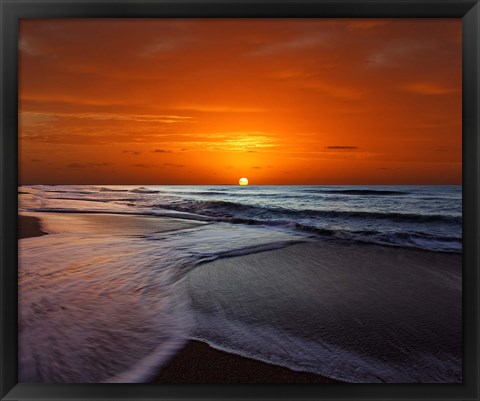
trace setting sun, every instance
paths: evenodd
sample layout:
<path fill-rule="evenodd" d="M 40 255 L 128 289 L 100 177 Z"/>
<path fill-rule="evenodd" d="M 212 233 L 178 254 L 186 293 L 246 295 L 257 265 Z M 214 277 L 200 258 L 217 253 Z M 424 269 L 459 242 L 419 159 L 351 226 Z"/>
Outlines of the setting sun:
<path fill-rule="evenodd" d="M 249 183 L 247 178 L 241 178 L 239 181 L 239 185 L 243 186 L 247 186 Z"/>

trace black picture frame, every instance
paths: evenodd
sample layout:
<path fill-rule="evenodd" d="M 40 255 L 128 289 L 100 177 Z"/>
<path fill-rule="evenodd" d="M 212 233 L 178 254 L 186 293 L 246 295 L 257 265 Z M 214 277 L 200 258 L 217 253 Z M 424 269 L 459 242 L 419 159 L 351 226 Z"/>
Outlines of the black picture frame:
<path fill-rule="evenodd" d="M 87 0 L 38 0 L 34 1 L 0 0 L 1 26 L 1 67 L 0 204 L 1 234 L 0 238 L 1 332 L 0 400 L 232 400 L 434 400 L 479 400 L 479 346 L 478 342 L 479 290 L 479 235 L 480 123 L 479 119 L 480 101 L 480 6 L 477 0 L 285 0 L 238 1 L 214 0 L 150 0 L 144 1 L 122 0 L 101 1 Z M 18 21 L 22 18 L 67 18 L 182 17 L 240 18 L 244 17 L 273 18 L 331 17 L 462 18 L 463 34 L 463 308 L 463 369 L 464 373 L 463 384 L 369 384 L 315 385 L 205 385 L 75 384 L 33 384 L 17 383 L 17 194 L 18 187 L 17 142 L 17 91 Z"/>

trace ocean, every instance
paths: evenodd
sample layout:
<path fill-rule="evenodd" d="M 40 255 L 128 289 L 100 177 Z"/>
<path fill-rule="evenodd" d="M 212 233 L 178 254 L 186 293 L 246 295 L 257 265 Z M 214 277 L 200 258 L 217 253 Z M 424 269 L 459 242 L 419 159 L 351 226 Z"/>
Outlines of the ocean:
<path fill-rule="evenodd" d="M 461 382 L 461 268 L 451 263 L 462 259 L 462 186 L 179 186 L 39 185 L 19 187 L 19 213 L 40 217 L 45 236 L 19 240 L 19 382 L 145 382 L 191 338 L 203 341 L 218 349 L 298 370 L 353 382 Z"/>
<path fill-rule="evenodd" d="M 31 197 L 22 201 L 22 211 L 93 212 L 124 213 L 176 217 L 242 226 L 246 225 L 267 226 L 301 236 L 317 237 L 403 247 L 411 247 L 433 251 L 462 252 L 462 186 L 250 186 L 246 187 L 234 186 L 30 186 L 21 189 Z"/>

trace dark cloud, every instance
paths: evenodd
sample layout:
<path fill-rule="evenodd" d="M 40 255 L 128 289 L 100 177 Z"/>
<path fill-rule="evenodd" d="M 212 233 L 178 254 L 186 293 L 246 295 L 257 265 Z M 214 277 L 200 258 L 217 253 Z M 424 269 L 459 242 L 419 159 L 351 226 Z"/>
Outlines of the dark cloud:
<path fill-rule="evenodd" d="M 446 146 L 437 146 L 435 149 L 436 152 L 448 152 L 450 149 Z"/>
<path fill-rule="evenodd" d="M 102 167 L 107 166 L 111 163 L 104 163 L 106 162 L 100 163 L 81 163 L 73 162 L 75 163 L 71 163 L 65 167 L 72 168 L 79 168 L 98 167 Z"/>
<path fill-rule="evenodd" d="M 326 149 L 335 150 L 355 150 L 360 149 L 356 146 L 327 146 Z"/>
<path fill-rule="evenodd" d="M 76 163 L 72 163 L 68 165 L 65 167 L 72 168 L 84 168 L 89 166 L 86 164 Z"/>
<path fill-rule="evenodd" d="M 178 168 L 182 168 L 186 166 L 182 165 L 169 163 L 165 163 L 164 165 L 163 163 L 163 166 L 172 167 Z"/>
<path fill-rule="evenodd" d="M 139 151 L 125 150 L 121 153 L 125 153 L 135 155 L 139 155 L 143 152 Z"/>
<path fill-rule="evenodd" d="M 171 151 L 160 149 L 156 149 L 151 152 L 158 153 L 172 153 Z"/>
<path fill-rule="evenodd" d="M 143 164 L 136 164 L 132 165 L 134 167 L 147 168 L 150 166 Z"/>
<path fill-rule="evenodd" d="M 259 169 L 263 168 L 259 166 L 256 166 L 252 167 L 252 169 Z"/>
<path fill-rule="evenodd" d="M 37 159 L 31 159 L 32 162 L 43 162 L 43 160 Z"/>

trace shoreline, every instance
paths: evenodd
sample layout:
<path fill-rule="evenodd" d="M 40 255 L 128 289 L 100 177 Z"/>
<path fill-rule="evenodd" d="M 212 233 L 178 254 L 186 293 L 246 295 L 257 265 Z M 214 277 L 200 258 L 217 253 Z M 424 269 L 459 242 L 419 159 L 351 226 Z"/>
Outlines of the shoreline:
<path fill-rule="evenodd" d="M 195 318 L 195 329 L 189 336 L 206 340 L 190 340 L 161 366 L 155 367 L 153 378 L 144 382 L 165 384 L 320 383 L 376 382 L 378 371 L 387 382 L 456 382 L 462 378 L 457 359 L 461 330 L 458 325 L 461 290 L 461 256 L 387 247 L 323 242 L 299 244 L 276 250 L 217 259 L 189 272 L 184 283 Z M 19 239 L 47 235 L 41 228 L 45 225 L 54 232 L 73 229 L 60 219 L 60 226 L 42 222 L 42 216 L 19 215 Z M 111 229 L 126 223 L 143 232 L 149 219 L 90 217 L 89 223 Z M 284 366 L 286 347 L 293 354 L 303 355 L 305 366 L 315 367 L 319 363 L 324 367 L 313 373 L 296 371 Z M 445 355 L 445 364 L 434 364 L 428 355 Z M 74 227 L 88 237 L 88 226 Z M 348 372 L 337 376 L 340 380 L 328 378 L 334 372 Z M 322 347 L 316 341 L 319 335 L 329 347 Z M 356 362 L 352 355 L 367 358 L 367 362 Z M 272 327 L 264 327 L 257 322 L 272 322 Z M 358 365 L 368 370 L 357 375 Z M 177 224 L 164 217 L 167 226 Z M 255 302 L 262 293 L 262 305 Z M 215 344 L 222 344 L 222 351 L 214 348 Z M 246 354 L 238 355 L 235 350 L 242 350 Z M 156 224 L 146 230 L 159 229 Z M 270 342 L 267 338 L 276 338 L 276 342 Z M 437 332 L 447 333 L 438 337 Z M 116 360 L 114 355 L 107 360 Z"/>
<path fill-rule="evenodd" d="M 158 369 L 154 377 L 147 383 L 160 384 L 193 384 L 208 383 L 212 384 L 231 383 L 339 383 L 342 382 L 315 374 L 294 371 L 280 366 L 274 365 L 214 349 L 206 343 L 195 340 L 191 340 L 181 349 L 163 366 Z M 41 219 L 33 216 L 27 216 L 18 214 L 18 239 L 43 236 L 49 234 L 41 230 Z"/>
<path fill-rule="evenodd" d="M 244 357 L 218 350 L 203 342 L 196 340 L 189 340 L 185 347 L 172 357 L 168 363 L 159 369 L 155 377 L 151 379 L 150 383 L 161 384 L 272 384 L 318 383 L 327 384 L 346 383 L 341 381 L 311 373 L 294 371 L 287 368 Z"/>

